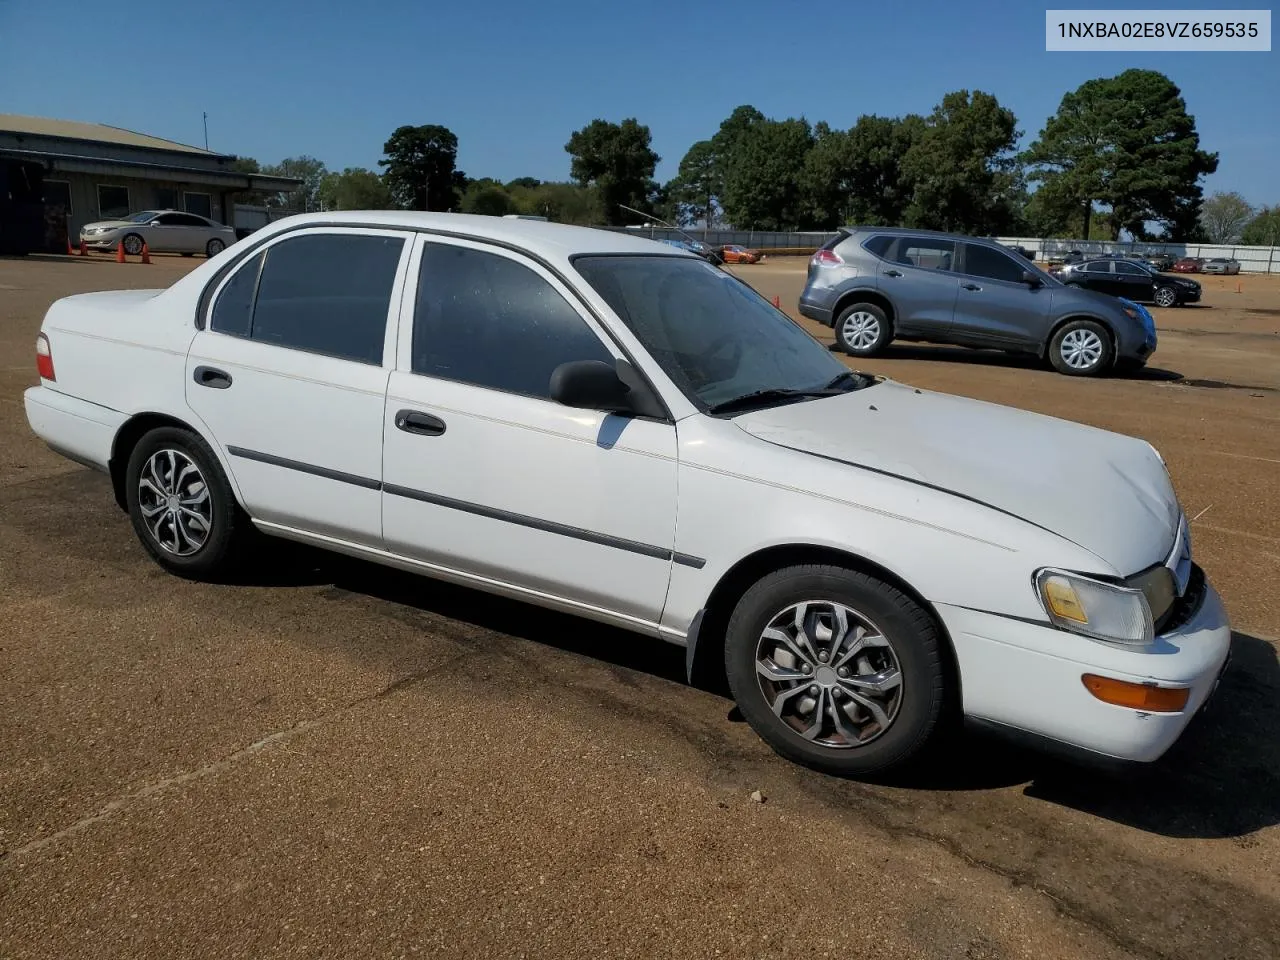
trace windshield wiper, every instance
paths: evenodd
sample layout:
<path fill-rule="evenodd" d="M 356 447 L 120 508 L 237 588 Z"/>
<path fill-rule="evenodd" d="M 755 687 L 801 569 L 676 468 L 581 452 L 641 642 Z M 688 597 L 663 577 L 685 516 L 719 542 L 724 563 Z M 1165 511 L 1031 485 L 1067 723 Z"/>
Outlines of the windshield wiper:
<path fill-rule="evenodd" d="M 843 386 L 847 386 L 855 390 L 868 386 L 873 382 L 869 376 L 853 371 L 846 371 L 839 374 L 826 384 L 824 390 L 834 391 Z"/>
<path fill-rule="evenodd" d="M 766 406 L 774 402 L 810 399 L 820 397 L 840 395 L 848 391 L 833 389 L 802 390 L 783 388 L 770 388 L 755 391 L 711 405 L 707 412 L 713 414 L 742 411 L 759 406 Z"/>

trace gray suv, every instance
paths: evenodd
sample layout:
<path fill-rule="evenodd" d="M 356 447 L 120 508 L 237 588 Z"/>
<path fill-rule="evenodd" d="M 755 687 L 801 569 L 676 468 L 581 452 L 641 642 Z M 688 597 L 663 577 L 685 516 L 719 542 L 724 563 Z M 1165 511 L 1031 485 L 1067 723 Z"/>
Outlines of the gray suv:
<path fill-rule="evenodd" d="M 991 240 L 904 228 L 848 227 L 812 256 L 799 304 L 800 314 L 833 327 L 840 348 L 860 358 L 878 353 L 893 339 L 958 345 L 1033 354 L 1048 360 L 1061 373 L 1079 376 L 1097 375 L 1119 363 L 1142 366 L 1156 349 L 1156 330 L 1150 313 L 1136 302 L 1066 285 Z"/>

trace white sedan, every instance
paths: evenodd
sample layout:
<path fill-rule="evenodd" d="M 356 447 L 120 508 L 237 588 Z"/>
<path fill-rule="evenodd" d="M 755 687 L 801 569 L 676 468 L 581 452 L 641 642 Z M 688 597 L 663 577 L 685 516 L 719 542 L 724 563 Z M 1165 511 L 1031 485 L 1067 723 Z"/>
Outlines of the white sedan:
<path fill-rule="evenodd" d="M 407 212 L 337 212 L 280 219 L 163 290 L 102 292 L 59 300 L 47 312 L 36 348 L 41 382 L 24 396 L 30 426 L 59 453 L 106 472 L 144 547 L 160 565 L 183 577 L 220 576 L 258 531 L 566 611 L 686 647 L 690 676 L 718 668 L 752 727 L 781 755 L 829 772 L 859 776 L 906 762 L 960 716 L 1093 756 L 1153 762 L 1175 742 L 1210 694 L 1228 658 L 1230 631 L 1222 603 L 1191 558 L 1188 524 L 1159 454 L 1144 440 L 855 373 L 740 280 L 668 245 L 609 232 L 525 220 Z"/>
<path fill-rule="evenodd" d="M 81 227 L 80 238 L 88 249 L 114 251 L 121 245 L 129 256 L 141 255 L 145 243 L 149 253 L 180 253 L 187 257 L 198 252 L 212 258 L 238 239 L 233 228 L 194 214 L 170 210 L 147 210 L 116 220 L 95 221 Z"/>

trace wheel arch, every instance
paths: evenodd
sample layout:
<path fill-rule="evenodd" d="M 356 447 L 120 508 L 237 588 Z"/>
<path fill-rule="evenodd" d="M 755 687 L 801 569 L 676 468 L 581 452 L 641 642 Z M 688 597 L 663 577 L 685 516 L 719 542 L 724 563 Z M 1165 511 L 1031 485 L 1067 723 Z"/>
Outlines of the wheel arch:
<path fill-rule="evenodd" d="M 945 624 L 932 604 L 901 575 L 852 551 L 814 544 L 790 543 L 764 547 L 739 560 L 722 575 L 711 591 L 704 606 L 695 617 L 689 633 L 686 651 L 686 673 L 689 684 L 723 692 L 728 687 L 724 672 L 724 647 L 726 630 L 733 610 L 738 601 L 753 584 L 768 574 L 785 567 L 808 564 L 830 564 L 875 577 L 896 588 L 916 602 L 932 620 L 942 642 L 944 664 L 948 681 L 948 709 L 959 710 L 962 702 L 961 677 L 957 658 L 951 638 Z"/>
<path fill-rule="evenodd" d="M 840 293 L 832 309 L 832 324 L 833 328 L 838 320 L 840 313 L 850 305 L 857 302 L 863 302 L 875 304 L 885 311 L 889 323 L 896 326 L 896 310 L 891 300 L 881 292 L 871 287 L 857 287 Z"/>
<path fill-rule="evenodd" d="M 1079 320 L 1086 320 L 1100 324 L 1106 331 L 1111 340 L 1113 358 L 1119 355 L 1119 340 L 1114 324 L 1105 318 L 1097 315 L 1087 313 L 1073 312 L 1053 322 L 1044 341 L 1040 346 L 1040 355 L 1042 360 L 1047 360 L 1052 342 L 1057 333 L 1068 323 Z"/>
<path fill-rule="evenodd" d="M 108 469 L 116 504 L 127 513 L 125 471 L 129 458 L 138 442 L 151 430 L 164 427 L 183 429 L 201 437 L 213 451 L 227 479 L 237 503 L 243 508 L 243 502 L 238 486 L 221 450 L 206 434 L 192 423 L 173 415 L 152 411 L 136 413 L 118 429 L 113 440 Z"/>

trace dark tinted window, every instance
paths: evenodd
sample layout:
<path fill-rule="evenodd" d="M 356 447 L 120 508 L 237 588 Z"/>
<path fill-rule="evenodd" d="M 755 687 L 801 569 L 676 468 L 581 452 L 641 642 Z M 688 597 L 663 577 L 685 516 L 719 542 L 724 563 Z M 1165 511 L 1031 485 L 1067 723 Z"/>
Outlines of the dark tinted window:
<path fill-rule="evenodd" d="M 1111 261 L 1097 260 L 1087 262 L 1082 264 L 1081 269 L 1091 273 L 1111 273 Z"/>
<path fill-rule="evenodd" d="M 208 221 L 198 216 L 190 214 L 175 214 L 175 223 L 185 226 L 199 227 L 206 228 L 210 225 Z"/>
<path fill-rule="evenodd" d="M 879 257 L 886 256 L 895 238 L 889 235 L 878 235 L 870 238 L 864 243 L 864 247 L 873 254 Z"/>
<path fill-rule="evenodd" d="M 219 294 L 213 308 L 210 324 L 212 330 L 236 336 L 247 337 L 251 334 L 254 295 L 261 266 L 265 254 L 258 253 L 235 272 Z"/>
<path fill-rule="evenodd" d="M 1149 272 L 1134 264 L 1126 262 L 1116 262 L 1114 268 L 1116 273 L 1134 276 L 1149 276 Z"/>
<path fill-rule="evenodd" d="M 551 285 L 529 268 L 503 255 L 430 242 L 424 249 L 416 303 L 412 351 L 412 368 L 415 373 L 463 382 L 502 391 L 549 399 L 551 373 L 562 363 L 579 360 L 599 360 L 613 364 L 614 358 L 574 309 Z"/>
<path fill-rule="evenodd" d="M 1020 283 L 1026 266 L 1007 255 L 989 247 L 975 244 L 965 244 L 965 265 L 964 272 L 968 275 L 1003 281 Z"/>
<path fill-rule="evenodd" d="M 394 279 L 404 239 L 365 235 L 319 234 L 289 238 L 267 249 L 254 310 L 250 337 L 258 341 L 373 364 L 382 363 L 386 322 Z"/>
<path fill-rule="evenodd" d="M 182 215 L 178 214 L 161 214 L 154 219 L 162 225 L 169 226 L 185 225 L 186 218 Z"/>
<path fill-rule="evenodd" d="M 901 237 L 894 260 L 903 264 L 940 270 L 951 270 L 954 261 L 955 243 L 948 240 L 920 237 Z"/>

